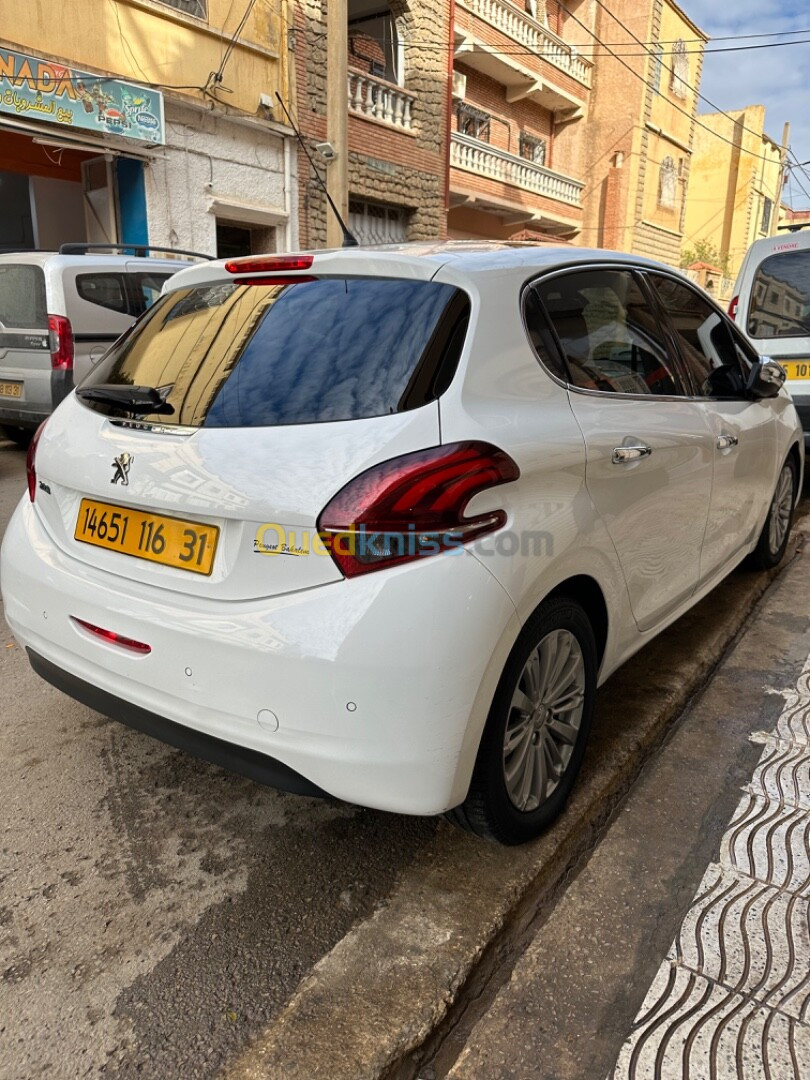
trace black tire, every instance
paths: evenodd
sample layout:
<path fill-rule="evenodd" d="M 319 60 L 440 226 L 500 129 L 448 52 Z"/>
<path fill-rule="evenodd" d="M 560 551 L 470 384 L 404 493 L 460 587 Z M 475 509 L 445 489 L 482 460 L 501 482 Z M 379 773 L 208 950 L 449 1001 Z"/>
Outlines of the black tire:
<path fill-rule="evenodd" d="M 756 547 L 749 558 L 749 563 L 754 569 L 769 570 L 777 566 L 783 559 L 788 543 L 793 521 L 796 499 L 798 477 L 795 463 L 791 456 L 784 464 L 780 472 L 773 498 L 769 507 L 768 514 Z M 784 478 L 790 476 L 790 504 L 786 528 L 780 542 L 774 544 L 771 528 L 780 494 L 784 494 L 782 487 Z"/>
<path fill-rule="evenodd" d="M 451 822 L 478 835 L 505 845 L 521 844 L 534 838 L 559 816 L 571 792 L 583 759 L 592 721 L 596 691 L 597 649 L 592 626 L 583 608 L 573 600 L 561 597 L 545 601 L 528 621 L 511 651 L 498 685 L 482 737 L 468 794 L 464 803 L 446 815 Z M 505 776 L 504 749 L 507 726 L 513 709 L 512 701 L 522 675 L 532 653 L 547 636 L 557 630 L 568 631 L 579 645 L 584 669 L 583 705 L 578 732 L 570 756 L 554 789 L 536 808 L 521 811 L 510 797 Z"/>
<path fill-rule="evenodd" d="M 27 449 L 35 431 L 31 429 L 20 427 L 4 425 L 0 425 L 0 435 L 13 442 L 22 449 Z"/>

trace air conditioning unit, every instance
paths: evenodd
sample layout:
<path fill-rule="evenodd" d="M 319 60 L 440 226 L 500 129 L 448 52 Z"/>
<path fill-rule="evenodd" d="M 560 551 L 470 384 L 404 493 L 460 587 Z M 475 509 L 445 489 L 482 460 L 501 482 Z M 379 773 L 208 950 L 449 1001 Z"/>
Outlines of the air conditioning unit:
<path fill-rule="evenodd" d="M 452 95 L 454 99 L 464 99 L 466 95 L 466 75 L 460 72 L 454 71 L 452 81 Z"/>

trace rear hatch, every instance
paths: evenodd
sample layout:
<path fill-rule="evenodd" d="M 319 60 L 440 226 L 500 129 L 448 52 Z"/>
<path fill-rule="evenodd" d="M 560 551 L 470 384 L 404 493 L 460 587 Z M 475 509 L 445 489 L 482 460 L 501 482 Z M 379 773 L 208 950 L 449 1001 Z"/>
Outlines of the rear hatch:
<path fill-rule="evenodd" d="M 49 422 L 37 453 L 37 508 L 56 543 L 75 558 L 119 576 L 183 593 L 230 599 L 245 599 L 276 595 L 340 580 L 342 575 L 317 540 L 316 525 L 321 509 L 348 480 L 379 461 L 440 443 L 437 397 L 461 348 L 454 330 L 467 313 L 467 299 L 453 286 L 405 278 L 343 277 L 270 280 L 265 277 L 244 284 L 229 280 L 176 289 L 160 299 L 114 348 Z M 135 407 L 130 399 L 149 391 L 155 404 Z"/>
<path fill-rule="evenodd" d="M 744 318 L 746 331 L 760 354 L 770 356 L 784 365 L 788 374 L 787 388 L 795 398 L 805 429 L 810 429 L 810 248 L 801 237 L 778 245 L 794 249 L 779 251 L 765 257 L 754 270 Z"/>
<path fill-rule="evenodd" d="M 44 271 L 41 266 L 30 262 L 7 261 L 4 257 L 0 262 L 0 419 L 34 420 L 51 409 L 51 357 Z"/>

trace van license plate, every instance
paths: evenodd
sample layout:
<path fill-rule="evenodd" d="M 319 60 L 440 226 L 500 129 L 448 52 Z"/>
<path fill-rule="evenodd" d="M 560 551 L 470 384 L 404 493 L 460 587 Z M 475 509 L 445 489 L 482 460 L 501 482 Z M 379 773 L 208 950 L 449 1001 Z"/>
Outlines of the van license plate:
<path fill-rule="evenodd" d="M 166 516 L 147 513 L 115 505 L 83 499 L 81 503 L 74 536 L 78 541 L 146 560 L 207 576 L 211 573 L 220 531 L 218 527 Z"/>
<path fill-rule="evenodd" d="M 799 380 L 810 380 L 810 360 L 796 360 L 788 361 L 784 360 L 780 362 L 781 366 L 785 368 L 788 379 Z"/>
<path fill-rule="evenodd" d="M 0 382 L 0 397 L 15 398 L 22 398 L 23 383 L 21 382 Z"/>

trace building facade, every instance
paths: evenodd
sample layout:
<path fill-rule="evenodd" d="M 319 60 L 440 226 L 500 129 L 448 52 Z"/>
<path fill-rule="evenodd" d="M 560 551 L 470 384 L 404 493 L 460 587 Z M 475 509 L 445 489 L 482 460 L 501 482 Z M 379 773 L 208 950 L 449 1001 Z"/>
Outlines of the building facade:
<path fill-rule="evenodd" d="M 362 244 L 442 239 L 446 231 L 446 138 L 449 94 L 448 77 L 449 4 L 444 0 L 422 0 L 417 4 L 394 0 L 348 0 L 348 76 L 346 94 L 348 131 L 349 227 Z M 294 48 L 299 124 L 320 173 L 325 165 L 316 148 L 327 139 L 327 66 L 329 55 L 325 1 L 301 0 L 296 9 Z M 301 242 L 305 248 L 325 245 L 327 202 L 303 151 L 299 155 Z"/>
<path fill-rule="evenodd" d="M 764 133 L 765 106 L 757 105 L 728 113 L 703 114 L 700 118 L 702 126 L 695 133 L 689 189 L 686 204 L 684 251 L 695 250 L 709 251 L 719 264 L 726 279 L 735 280 L 746 252 L 753 241 L 777 233 L 786 152 L 779 142 Z M 730 289 L 724 288 L 721 299 Z"/>
<path fill-rule="evenodd" d="M 583 244 L 651 256 L 675 266 L 679 265 L 684 236 L 687 191 L 695 132 L 703 49 L 707 37 L 672 0 L 611 0 L 610 7 L 597 6 L 596 37 L 605 45 L 595 45 L 595 73 L 586 143 Z"/>
<path fill-rule="evenodd" d="M 225 0 L 76 0 L 56 18 L 46 12 L 46 5 L 0 0 L 0 179 L 5 197 L 0 200 L 0 247 L 53 249 L 66 242 L 150 244 L 227 256 L 294 247 L 298 243 L 297 156 L 290 144 L 291 130 L 279 122 L 274 93 L 290 98 L 287 2 L 236 7 Z"/>
<path fill-rule="evenodd" d="M 581 232 L 585 131 L 589 109 L 592 63 L 582 55 L 582 46 L 589 41 L 588 25 L 592 4 L 574 0 L 565 7 L 556 0 L 455 0 L 452 32 L 454 57 L 449 152 L 449 197 L 448 230 L 450 237 L 467 237 L 575 240 Z"/>

